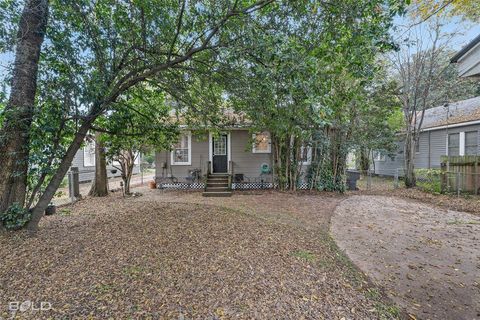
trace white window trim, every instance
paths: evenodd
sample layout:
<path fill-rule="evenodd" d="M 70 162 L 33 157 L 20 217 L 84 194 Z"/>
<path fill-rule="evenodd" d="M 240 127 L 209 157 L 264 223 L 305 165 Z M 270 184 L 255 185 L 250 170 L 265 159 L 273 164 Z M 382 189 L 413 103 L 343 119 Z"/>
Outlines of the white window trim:
<path fill-rule="evenodd" d="M 460 132 L 459 135 L 459 156 L 464 156 L 465 154 L 465 132 Z"/>
<path fill-rule="evenodd" d="M 255 142 L 256 140 L 256 134 L 253 134 L 252 136 L 253 140 L 252 149 L 252 153 L 267 154 L 271 153 L 271 136 L 270 132 L 265 131 L 269 136 L 268 145 L 268 149 L 266 150 L 256 150 Z M 263 131 L 262 133 L 264 133 Z"/>
<path fill-rule="evenodd" d="M 84 167 L 95 167 L 96 163 L 95 155 L 94 153 L 92 164 L 87 164 L 85 160 L 86 160 L 87 151 L 87 147 L 86 145 L 83 149 L 83 163 Z M 85 143 L 89 144 L 93 144 L 94 148 L 95 147 L 95 143 L 94 141 L 88 142 L 88 141 Z"/>
<path fill-rule="evenodd" d="M 466 139 L 465 132 L 455 132 L 451 133 L 447 133 L 446 136 L 446 151 L 445 155 L 448 156 L 449 154 L 449 135 L 452 134 L 459 134 L 459 156 L 464 156 L 465 154 L 465 145 L 466 141 L 464 140 Z"/>
<path fill-rule="evenodd" d="M 307 148 L 307 160 L 300 163 L 303 165 L 310 165 L 312 161 L 312 148 L 313 147 L 309 146 Z M 303 156 L 304 148 L 306 147 L 302 146 L 300 151 Z"/>
<path fill-rule="evenodd" d="M 387 161 L 386 160 L 386 156 L 385 155 L 380 153 L 379 151 L 375 151 L 376 153 L 375 158 L 374 156 L 374 161 L 383 162 Z"/>
<path fill-rule="evenodd" d="M 174 159 L 174 154 L 175 150 L 173 149 L 171 152 L 171 165 L 191 165 L 192 154 L 191 133 L 192 132 L 182 132 L 183 135 L 187 134 L 188 144 L 188 157 L 189 161 L 187 162 L 175 162 Z"/>

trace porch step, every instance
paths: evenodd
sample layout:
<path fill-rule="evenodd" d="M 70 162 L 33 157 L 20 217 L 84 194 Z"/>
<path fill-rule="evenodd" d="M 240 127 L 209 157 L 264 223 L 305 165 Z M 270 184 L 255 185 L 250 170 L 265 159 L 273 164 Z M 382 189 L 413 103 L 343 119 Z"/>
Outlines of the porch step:
<path fill-rule="evenodd" d="M 228 187 L 228 181 L 222 182 L 212 182 L 208 181 L 207 184 L 207 188 L 212 187 Z"/>
<path fill-rule="evenodd" d="M 230 191 L 228 187 L 229 186 L 215 187 L 208 187 L 208 185 L 205 191 L 210 192 L 217 192 L 226 191 Z"/>
<path fill-rule="evenodd" d="M 204 191 L 202 195 L 206 197 L 230 197 L 232 194 L 232 192 L 230 191 Z"/>
<path fill-rule="evenodd" d="M 229 187 L 229 175 L 223 174 L 211 174 L 207 176 L 206 187 L 205 191 L 203 192 L 203 196 L 210 197 L 230 197 L 232 193 Z"/>

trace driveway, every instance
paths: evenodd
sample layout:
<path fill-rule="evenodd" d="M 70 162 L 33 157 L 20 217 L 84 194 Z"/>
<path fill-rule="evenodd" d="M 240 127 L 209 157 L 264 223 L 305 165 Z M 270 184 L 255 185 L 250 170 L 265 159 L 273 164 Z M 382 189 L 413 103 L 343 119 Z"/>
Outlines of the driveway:
<path fill-rule="evenodd" d="M 343 201 L 336 209 L 331 224 L 331 232 L 339 247 L 344 250 L 351 260 L 375 282 L 385 289 L 394 302 L 402 306 L 416 319 L 480 319 L 480 217 L 466 213 L 442 209 L 411 200 L 380 196 L 353 196 Z"/>

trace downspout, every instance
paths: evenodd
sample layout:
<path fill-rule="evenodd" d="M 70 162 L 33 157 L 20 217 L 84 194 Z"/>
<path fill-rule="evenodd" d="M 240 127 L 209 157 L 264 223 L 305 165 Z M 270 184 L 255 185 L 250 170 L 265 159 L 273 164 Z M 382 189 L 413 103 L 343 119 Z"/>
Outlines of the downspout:
<path fill-rule="evenodd" d="M 428 134 L 428 169 L 431 169 L 431 131 L 429 131 Z"/>

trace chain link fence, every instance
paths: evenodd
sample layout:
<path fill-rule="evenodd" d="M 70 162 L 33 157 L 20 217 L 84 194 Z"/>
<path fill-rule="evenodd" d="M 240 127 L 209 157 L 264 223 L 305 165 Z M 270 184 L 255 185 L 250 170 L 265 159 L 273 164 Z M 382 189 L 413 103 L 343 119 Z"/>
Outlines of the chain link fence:
<path fill-rule="evenodd" d="M 459 196 L 467 194 L 476 195 L 480 194 L 480 173 L 470 173 L 447 171 L 443 171 L 439 168 L 433 169 L 416 169 L 415 172 L 417 188 L 430 193 L 439 194 L 455 194 Z M 389 170 L 382 170 L 382 174 L 377 174 L 372 170 L 364 171 L 360 171 L 360 178 L 357 182 L 357 187 L 359 190 L 380 191 L 386 191 L 404 188 L 404 178 L 405 172 L 403 168 L 398 168 Z"/>
<path fill-rule="evenodd" d="M 77 170 L 76 168 L 72 168 L 67 174 L 61 186 L 57 191 L 52 203 L 57 206 L 69 204 L 74 202 L 87 196 L 90 190 L 92 184 L 91 180 L 95 172 L 94 170 Z M 138 173 L 133 175 L 131 179 L 131 188 L 139 187 L 147 184 L 149 180 L 153 180 L 155 175 L 153 170 L 149 169 L 142 170 Z M 109 191 L 114 192 L 121 192 L 123 188 L 123 182 L 120 176 L 116 175 L 108 178 L 107 182 Z M 89 177 L 89 179 L 85 179 L 85 177 Z"/>

